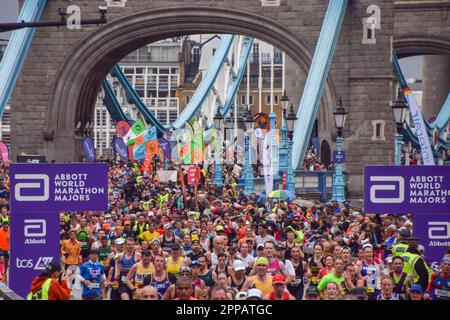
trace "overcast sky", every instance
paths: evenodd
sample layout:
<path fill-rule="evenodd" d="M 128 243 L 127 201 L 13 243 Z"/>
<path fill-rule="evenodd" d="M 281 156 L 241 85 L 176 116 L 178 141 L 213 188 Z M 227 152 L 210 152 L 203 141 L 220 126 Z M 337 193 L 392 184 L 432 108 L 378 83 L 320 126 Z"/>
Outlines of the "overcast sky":
<path fill-rule="evenodd" d="M 4 23 L 8 22 L 12 22 L 16 21 L 18 14 L 18 1 L 16 0 L 0 0 L 1 4 L 0 17 L 0 22 Z M 4 39 L 9 38 L 9 33 L 0 33 L 0 39 Z"/>

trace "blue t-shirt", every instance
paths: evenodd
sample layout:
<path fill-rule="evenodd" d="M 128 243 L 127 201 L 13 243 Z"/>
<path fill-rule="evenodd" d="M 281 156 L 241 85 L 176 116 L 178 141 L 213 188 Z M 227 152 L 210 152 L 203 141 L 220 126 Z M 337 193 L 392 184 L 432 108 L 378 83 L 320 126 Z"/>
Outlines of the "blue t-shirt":
<path fill-rule="evenodd" d="M 90 260 L 83 264 L 80 268 L 80 275 L 86 280 L 90 281 L 89 286 L 83 285 L 82 296 L 87 295 L 102 294 L 102 278 L 105 272 L 102 264 L 98 262 L 94 263 Z"/>

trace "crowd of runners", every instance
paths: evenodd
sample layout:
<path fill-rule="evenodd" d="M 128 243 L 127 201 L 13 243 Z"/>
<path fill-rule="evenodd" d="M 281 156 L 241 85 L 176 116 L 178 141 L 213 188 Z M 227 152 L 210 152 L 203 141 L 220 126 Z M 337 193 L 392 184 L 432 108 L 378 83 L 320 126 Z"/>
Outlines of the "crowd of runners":
<path fill-rule="evenodd" d="M 307 201 L 299 196 L 291 201 L 269 201 L 256 193 L 249 196 L 237 189 L 232 177 L 224 177 L 231 183 L 219 188 L 213 186 L 209 170 L 203 170 L 198 189 L 188 185 L 187 180 L 162 183 L 152 171 L 124 163 L 111 163 L 109 173 L 109 209 L 105 212 L 63 212 L 60 216 L 61 262 L 53 261 L 31 284 L 28 299 L 139 300 L 346 300 L 423 300 L 427 299 L 450 300 L 450 250 L 446 253 L 438 264 L 432 264 L 427 258 L 419 239 L 412 236 L 413 221 L 409 215 L 369 214 L 347 202 L 341 205 L 333 201 L 328 204 Z M 5 281 L 9 246 L 9 211 L 8 202 L 9 184 L 7 172 L 3 169 L 0 184 L 1 225 L 0 234 L 0 280 Z"/>

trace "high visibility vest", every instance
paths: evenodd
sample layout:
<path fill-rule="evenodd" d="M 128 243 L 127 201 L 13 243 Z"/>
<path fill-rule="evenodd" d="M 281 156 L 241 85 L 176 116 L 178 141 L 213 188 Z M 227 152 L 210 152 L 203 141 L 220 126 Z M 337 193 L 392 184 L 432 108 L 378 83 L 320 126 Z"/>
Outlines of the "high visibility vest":
<path fill-rule="evenodd" d="M 414 279 L 414 283 L 417 284 L 419 279 L 419 276 L 416 271 L 414 267 L 417 262 L 421 257 L 420 255 L 407 252 L 400 256 L 402 257 L 404 261 L 404 265 L 403 272 L 408 273 L 413 275 Z M 425 266 L 428 272 L 429 277 L 432 273 L 432 269 L 428 266 L 426 262 L 424 261 Z"/>
<path fill-rule="evenodd" d="M 7 217 L 0 216 L 2 225 L 4 222 L 10 223 L 9 222 L 9 216 L 5 216 Z"/>
<path fill-rule="evenodd" d="M 48 278 L 41 287 L 41 289 L 35 293 L 30 292 L 27 297 L 27 300 L 49 300 L 49 296 L 48 295 L 52 279 L 53 278 Z"/>
<path fill-rule="evenodd" d="M 408 244 L 401 243 L 393 246 L 392 250 L 393 256 L 403 256 L 403 254 L 407 253 L 408 247 L 409 247 Z"/>

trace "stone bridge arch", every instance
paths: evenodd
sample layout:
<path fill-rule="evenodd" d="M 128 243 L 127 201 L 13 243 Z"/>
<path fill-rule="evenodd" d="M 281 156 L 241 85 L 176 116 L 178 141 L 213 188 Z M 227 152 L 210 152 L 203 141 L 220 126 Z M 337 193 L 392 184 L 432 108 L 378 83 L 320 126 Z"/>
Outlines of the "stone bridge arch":
<path fill-rule="evenodd" d="M 88 34 L 73 50 L 61 65 L 58 71 L 47 111 L 47 134 L 54 139 L 44 143 L 45 154 L 60 161 L 74 161 L 81 153 L 81 143 L 73 137 L 73 149 L 68 141 L 74 136 L 76 122 L 86 123 L 92 112 L 97 94 L 105 77 L 114 64 L 133 51 L 149 43 L 171 37 L 190 34 L 211 33 L 228 33 L 249 35 L 271 44 L 282 50 L 307 74 L 312 58 L 312 50 L 286 27 L 271 19 L 252 13 L 230 9 L 197 6 L 195 7 L 153 9 L 127 15 L 112 21 Z M 322 118 L 331 117 L 335 104 L 335 96 L 331 82 L 328 77 L 321 105 L 326 107 L 320 114 Z M 330 119 L 321 119 L 321 124 L 330 125 Z M 67 151 L 63 153 L 57 151 L 63 149 Z"/>

